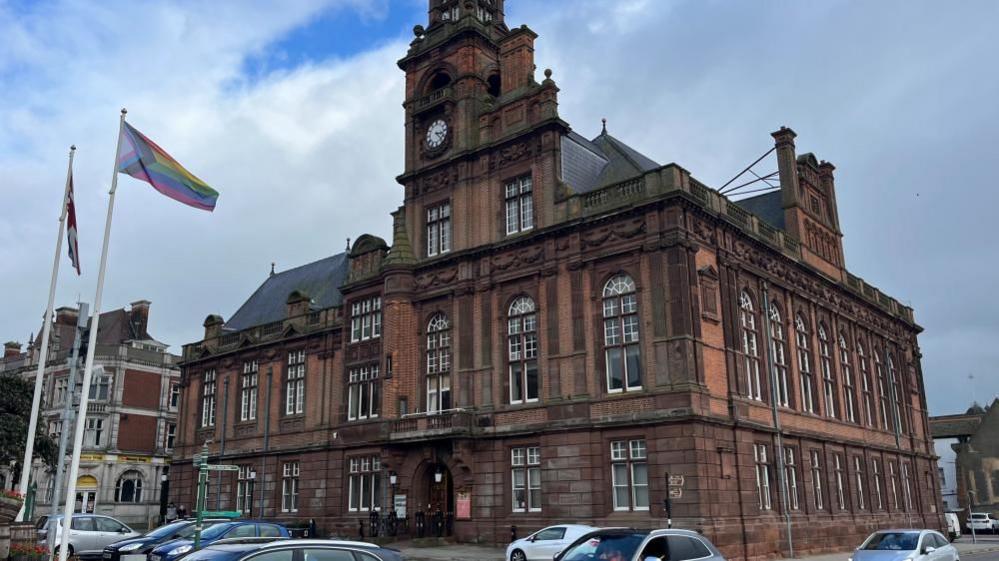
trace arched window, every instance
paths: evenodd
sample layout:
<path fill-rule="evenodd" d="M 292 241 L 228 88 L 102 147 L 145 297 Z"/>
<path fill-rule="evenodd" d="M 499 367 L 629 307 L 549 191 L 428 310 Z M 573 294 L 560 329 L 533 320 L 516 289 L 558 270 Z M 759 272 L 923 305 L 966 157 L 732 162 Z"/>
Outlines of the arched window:
<path fill-rule="evenodd" d="M 863 402 L 863 407 L 864 423 L 868 426 L 874 426 L 873 402 L 872 393 L 872 383 L 870 377 L 870 370 L 868 360 L 863 343 L 858 339 L 856 344 Z"/>
<path fill-rule="evenodd" d="M 762 400 L 759 353 L 757 335 L 757 322 L 752 299 L 746 290 L 740 294 L 740 320 L 742 331 L 742 349 L 744 356 L 744 361 L 746 381 L 746 396 L 752 399 Z"/>
<path fill-rule="evenodd" d="M 802 410 L 811 413 L 815 413 L 814 392 L 814 382 L 811 362 L 810 341 L 810 337 L 804 319 L 801 314 L 797 314 L 795 318 L 795 333 L 798 364 L 801 381 Z"/>
<path fill-rule="evenodd" d="M 771 302 L 769 307 L 770 331 L 770 349 L 773 361 L 774 374 L 776 379 L 777 393 L 776 398 L 779 406 L 790 407 L 788 376 L 787 345 L 785 330 L 779 307 L 775 302 Z"/>
<path fill-rule="evenodd" d="M 892 407 L 894 414 L 893 426 L 901 433 L 905 433 L 905 425 L 904 418 L 902 414 L 903 410 L 901 399 L 900 385 L 895 366 L 893 355 L 889 353 L 887 357 L 888 374 L 891 391 Z"/>
<path fill-rule="evenodd" d="M 881 421 L 881 426 L 883 430 L 890 430 L 889 417 L 890 413 L 888 391 L 883 364 L 880 356 L 882 351 L 874 346 L 873 355 L 874 368 L 877 379 L 877 386 L 879 397 L 879 414 Z"/>
<path fill-rule="evenodd" d="M 538 340 L 536 307 L 534 302 L 530 297 L 522 296 L 514 300 L 508 311 L 508 355 L 510 404 L 538 401 L 539 397 L 539 379 L 537 361 Z"/>
<path fill-rule="evenodd" d="M 442 312 L 434 315 L 428 323 L 427 332 L 426 359 L 427 389 L 427 412 L 432 413 L 451 409 L 450 378 L 451 338 L 449 320 Z"/>
<path fill-rule="evenodd" d="M 608 392 L 632 391 L 642 389 L 639 341 L 639 321 L 636 288 L 633 280 L 629 275 L 619 274 L 608 280 L 603 289 L 603 309 L 605 360 Z"/>
<path fill-rule="evenodd" d="M 142 502 L 142 480 L 141 475 L 138 471 L 130 470 L 122 474 L 117 481 L 115 492 L 115 501 L 125 503 L 138 503 Z"/>
<path fill-rule="evenodd" d="M 450 75 L 446 72 L 442 70 L 438 70 L 433 76 L 428 86 L 428 93 L 448 86 L 452 82 Z"/>
<path fill-rule="evenodd" d="M 838 416 L 836 400 L 837 389 L 836 385 L 836 381 L 833 375 L 833 360 L 831 346 L 826 327 L 824 323 L 820 323 L 818 329 L 820 366 L 823 382 L 823 397 L 825 413 L 828 417 L 836 418 Z"/>
<path fill-rule="evenodd" d="M 850 351 L 847 338 L 842 331 L 839 336 L 838 342 L 840 354 L 840 362 L 843 375 L 845 395 L 845 419 L 849 422 L 857 422 L 857 417 L 856 413 L 857 405 L 857 401 L 856 386 L 854 382 L 853 370 Z"/>

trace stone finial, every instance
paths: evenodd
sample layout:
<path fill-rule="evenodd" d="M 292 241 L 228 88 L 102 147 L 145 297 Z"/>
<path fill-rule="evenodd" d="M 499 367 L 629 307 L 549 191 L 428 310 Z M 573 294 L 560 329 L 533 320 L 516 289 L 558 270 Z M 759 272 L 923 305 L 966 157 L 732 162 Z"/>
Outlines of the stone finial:
<path fill-rule="evenodd" d="M 276 274 L 275 271 L 275 267 L 276 263 L 271 261 L 270 276 L 274 276 Z"/>
<path fill-rule="evenodd" d="M 393 227 L 393 242 L 388 254 L 384 262 L 385 266 L 392 265 L 400 265 L 416 263 L 416 262 L 406 229 L 404 209 L 401 207 L 392 214 L 394 220 Z"/>
<path fill-rule="evenodd" d="M 606 135 L 607 133 L 607 121 L 606 117 L 601 119 L 602 123 L 602 133 L 600 134 Z"/>

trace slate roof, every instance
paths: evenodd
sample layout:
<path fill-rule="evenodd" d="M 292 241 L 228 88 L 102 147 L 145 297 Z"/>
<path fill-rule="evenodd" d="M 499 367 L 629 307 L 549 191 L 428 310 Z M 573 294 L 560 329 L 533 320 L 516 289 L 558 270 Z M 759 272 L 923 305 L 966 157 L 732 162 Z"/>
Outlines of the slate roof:
<path fill-rule="evenodd" d="M 930 417 L 929 422 L 932 438 L 950 438 L 975 435 L 982 421 L 982 416 L 977 415 L 973 416 L 963 415 L 950 415 L 946 416 Z"/>
<path fill-rule="evenodd" d="M 604 131 L 591 141 L 573 131 L 562 137 L 562 179 L 576 192 L 583 193 L 635 177 L 660 167 L 658 163 L 625 144 Z"/>
<path fill-rule="evenodd" d="M 225 329 L 236 331 L 284 319 L 286 314 L 286 303 L 289 295 L 296 290 L 305 294 L 312 300 L 311 309 L 321 309 L 338 306 L 342 301 L 342 295 L 339 290 L 347 276 L 349 262 L 346 253 L 341 253 L 298 267 L 270 275 L 224 325 Z"/>
<path fill-rule="evenodd" d="M 779 190 L 770 192 L 739 200 L 734 202 L 744 209 L 752 213 L 772 227 L 781 230 L 785 230 L 784 208 L 783 210 L 781 193 Z"/>
<path fill-rule="evenodd" d="M 146 329 L 141 327 L 132 321 L 132 311 L 122 308 L 101 313 L 98 327 L 97 344 L 103 346 L 113 346 L 121 344 L 127 341 L 152 341 L 162 344 L 151 336 Z M 71 348 L 75 335 L 75 321 L 71 324 L 60 323 L 56 321 L 51 325 L 50 334 L 50 351 L 57 351 Z M 33 340 L 33 348 L 41 348 L 41 326 Z M 92 317 L 88 321 L 88 327 L 92 322 Z"/>

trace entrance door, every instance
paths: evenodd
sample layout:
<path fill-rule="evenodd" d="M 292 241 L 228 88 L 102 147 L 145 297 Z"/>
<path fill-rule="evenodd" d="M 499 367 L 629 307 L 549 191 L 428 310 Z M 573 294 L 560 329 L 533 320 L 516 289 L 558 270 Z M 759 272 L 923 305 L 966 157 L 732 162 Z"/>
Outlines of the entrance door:
<path fill-rule="evenodd" d="M 96 502 L 96 490 L 81 490 L 76 492 L 76 499 L 74 512 L 79 513 L 94 513 Z"/>
<path fill-rule="evenodd" d="M 454 506 L 453 487 L 450 473 L 445 467 L 441 466 L 434 470 L 429 470 L 428 516 L 439 511 L 446 514 L 453 512 Z M 440 482 L 437 481 L 438 474 L 440 474 Z"/>

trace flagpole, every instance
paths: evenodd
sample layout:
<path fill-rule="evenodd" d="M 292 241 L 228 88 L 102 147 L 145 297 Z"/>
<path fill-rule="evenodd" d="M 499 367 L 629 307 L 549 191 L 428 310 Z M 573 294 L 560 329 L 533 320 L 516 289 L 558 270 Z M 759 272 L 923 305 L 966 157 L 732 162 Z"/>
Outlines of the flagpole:
<path fill-rule="evenodd" d="M 127 111 L 122 108 L 113 171 L 103 243 L 102 251 L 87 352 L 83 377 L 79 411 L 76 417 L 73 452 L 68 477 L 68 483 L 61 532 L 59 551 L 59 561 L 67 561 L 68 549 L 65 545 L 69 543 L 72 515 L 74 508 L 81 449 L 82 448 L 85 422 L 89 398 L 89 391 L 96 348 L 109 242 L 118 173 L 117 166 L 120 153 L 121 137 Z"/>
<path fill-rule="evenodd" d="M 42 336 L 42 345 L 37 366 L 33 397 L 21 474 L 18 489 L 23 494 L 27 493 L 33 460 L 34 443 L 43 384 L 44 372 L 46 365 L 54 301 L 60 261 L 61 248 L 67 213 L 67 206 L 72 175 L 73 161 L 76 145 L 70 147 L 65 189 L 59 221 L 59 226 L 47 305 L 43 323 Z M 22 506 L 17 519 L 22 522 L 26 509 Z"/>

